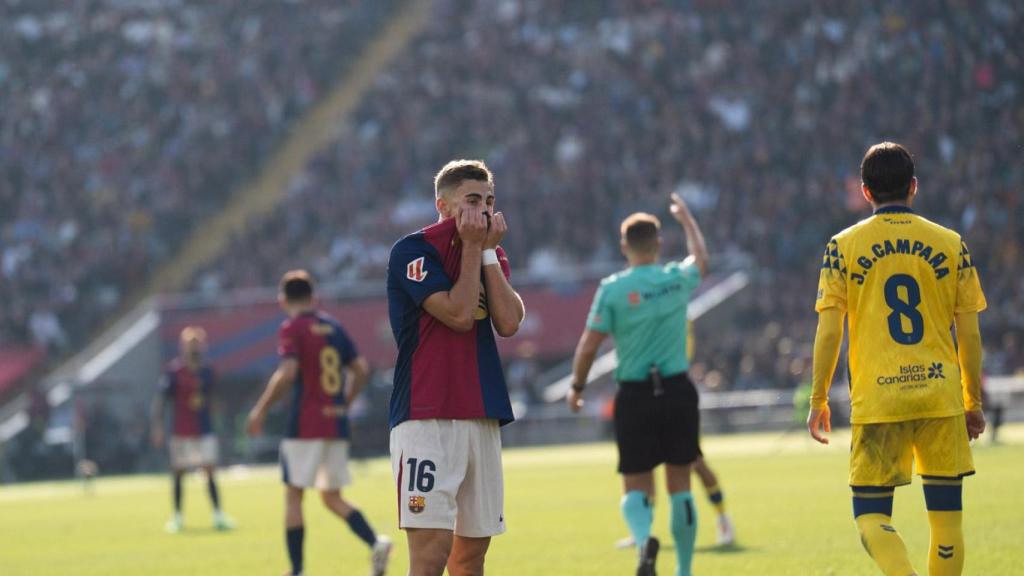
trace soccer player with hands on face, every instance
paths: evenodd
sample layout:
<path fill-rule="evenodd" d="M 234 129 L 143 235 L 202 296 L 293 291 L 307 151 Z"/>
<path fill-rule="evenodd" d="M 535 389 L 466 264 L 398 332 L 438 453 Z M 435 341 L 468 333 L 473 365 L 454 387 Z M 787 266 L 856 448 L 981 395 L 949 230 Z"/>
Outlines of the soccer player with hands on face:
<path fill-rule="evenodd" d="M 494 177 L 482 161 L 458 160 L 446 164 L 435 177 L 435 203 L 440 221 L 397 241 L 390 254 L 387 284 L 390 320 L 398 351 L 390 409 L 392 467 L 399 494 L 399 520 L 408 537 L 411 576 L 439 576 L 447 569 L 452 576 L 481 575 L 491 537 L 505 532 L 500 427 L 514 419 L 494 335 L 509 337 L 517 332 L 526 312 L 522 300 L 509 283 L 510 267 L 500 243 L 507 229 L 503 213 L 495 211 Z"/>

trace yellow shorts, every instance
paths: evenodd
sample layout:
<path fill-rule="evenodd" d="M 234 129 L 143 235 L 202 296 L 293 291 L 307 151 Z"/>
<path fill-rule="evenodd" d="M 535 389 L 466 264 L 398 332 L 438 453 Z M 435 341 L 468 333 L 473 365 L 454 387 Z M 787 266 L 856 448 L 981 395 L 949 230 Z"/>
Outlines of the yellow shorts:
<path fill-rule="evenodd" d="M 905 485 L 911 483 L 912 463 L 918 475 L 954 478 L 959 478 L 975 473 L 966 427 L 965 415 L 956 416 L 873 424 L 853 424 L 852 432 L 849 482 L 851 486 L 894 486 Z"/>

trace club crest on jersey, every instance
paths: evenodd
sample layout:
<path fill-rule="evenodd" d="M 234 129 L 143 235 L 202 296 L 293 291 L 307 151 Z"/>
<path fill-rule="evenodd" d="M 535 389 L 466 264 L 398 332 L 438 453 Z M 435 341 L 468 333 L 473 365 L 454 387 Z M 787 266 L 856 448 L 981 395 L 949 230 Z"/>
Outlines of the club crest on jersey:
<path fill-rule="evenodd" d="M 408 263 L 407 268 L 407 279 L 416 282 L 422 282 L 427 276 L 427 271 L 424 269 L 425 257 L 422 256 Z"/>
<path fill-rule="evenodd" d="M 417 514 L 421 513 L 425 508 L 425 497 L 421 495 L 414 495 L 409 497 L 408 508 L 412 513 Z"/>

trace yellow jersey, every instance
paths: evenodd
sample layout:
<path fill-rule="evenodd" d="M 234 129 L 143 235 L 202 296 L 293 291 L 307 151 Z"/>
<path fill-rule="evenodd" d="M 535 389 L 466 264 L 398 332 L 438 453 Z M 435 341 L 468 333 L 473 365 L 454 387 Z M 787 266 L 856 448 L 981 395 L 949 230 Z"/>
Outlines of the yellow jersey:
<path fill-rule="evenodd" d="M 837 308 L 848 317 L 851 422 L 856 424 L 877 423 L 952 416 L 964 413 L 959 362 L 951 331 L 955 314 L 979 312 L 987 306 L 969 251 L 957 233 L 913 213 L 910 208 L 889 206 L 834 236 L 827 245 L 822 264 L 815 310 Z"/>

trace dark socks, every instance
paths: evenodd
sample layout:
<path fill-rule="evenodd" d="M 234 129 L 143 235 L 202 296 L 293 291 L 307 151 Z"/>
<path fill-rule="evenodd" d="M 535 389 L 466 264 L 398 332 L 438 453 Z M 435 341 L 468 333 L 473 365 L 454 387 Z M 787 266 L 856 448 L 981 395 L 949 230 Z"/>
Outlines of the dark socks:
<path fill-rule="evenodd" d="M 182 486 L 183 474 L 177 473 L 173 475 L 173 486 L 174 508 L 176 513 L 181 513 L 182 493 Z"/>
<path fill-rule="evenodd" d="M 211 474 L 208 477 L 208 487 L 209 495 L 212 505 L 215 510 L 220 510 L 220 505 L 218 489 L 214 478 Z"/>
<path fill-rule="evenodd" d="M 286 528 L 286 539 L 289 557 L 292 568 L 292 574 L 298 574 L 302 573 L 303 567 L 303 554 L 304 526 L 297 526 L 299 527 Z"/>
<path fill-rule="evenodd" d="M 377 541 L 376 535 L 359 510 L 354 509 L 345 519 L 352 531 L 371 548 Z"/>

